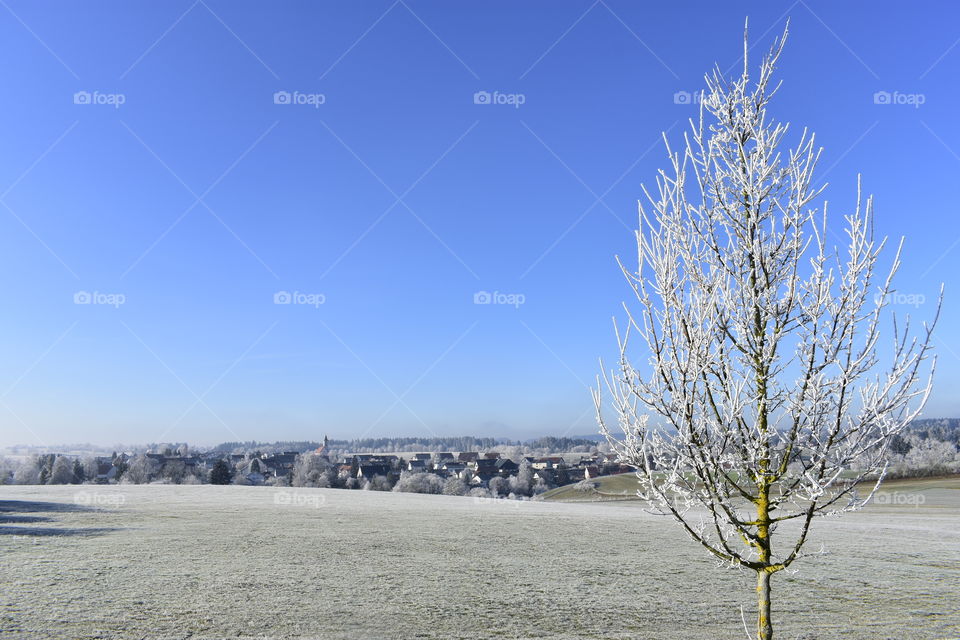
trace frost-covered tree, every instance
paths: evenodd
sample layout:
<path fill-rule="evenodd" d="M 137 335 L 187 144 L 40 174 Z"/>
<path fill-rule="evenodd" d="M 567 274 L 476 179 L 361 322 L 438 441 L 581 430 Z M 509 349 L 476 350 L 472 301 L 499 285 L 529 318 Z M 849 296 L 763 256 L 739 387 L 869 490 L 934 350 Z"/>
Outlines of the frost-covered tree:
<path fill-rule="evenodd" d="M 335 472 L 328 459 L 324 456 L 311 453 L 307 453 L 297 456 L 293 471 L 292 483 L 293 487 L 331 487 L 336 476 Z"/>
<path fill-rule="evenodd" d="M 265 484 L 269 486 L 280 487 L 285 487 L 290 486 L 290 480 L 289 475 L 285 475 L 275 476 L 271 475 L 266 478 Z"/>
<path fill-rule="evenodd" d="M 89 482 L 95 482 L 99 473 L 99 466 L 96 458 L 92 456 L 87 456 L 82 461 L 85 479 Z"/>
<path fill-rule="evenodd" d="M 40 471 L 37 458 L 33 458 L 24 461 L 20 464 L 14 473 L 14 483 L 21 485 L 40 484 Z"/>
<path fill-rule="evenodd" d="M 5 484 L 13 483 L 13 476 L 16 466 L 13 462 L 4 457 L 0 457 L 0 485 Z"/>
<path fill-rule="evenodd" d="M 532 489 L 532 494 L 536 496 L 545 492 L 549 490 L 549 486 L 545 480 L 539 475 L 534 474 Z"/>
<path fill-rule="evenodd" d="M 381 475 L 376 475 L 368 481 L 365 480 L 362 486 L 363 490 L 378 491 L 391 491 L 392 487 L 391 481 L 387 476 Z"/>
<path fill-rule="evenodd" d="M 493 497 L 497 497 L 508 494 L 510 490 L 510 483 L 507 478 L 500 476 L 495 476 L 489 480 L 488 487 L 490 493 Z"/>
<path fill-rule="evenodd" d="M 65 456 L 57 456 L 51 469 L 50 475 L 48 480 L 49 484 L 69 484 L 74 482 L 74 466 L 72 461 Z"/>
<path fill-rule="evenodd" d="M 447 478 L 444 483 L 442 494 L 450 496 L 463 496 L 470 490 L 464 480 L 459 477 L 454 475 Z"/>
<path fill-rule="evenodd" d="M 123 476 L 124 483 L 139 484 L 149 483 L 158 474 L 159 468 L 159 464 L 156 460 L 145 455 L 141 454 L 133 458 L 130 462 Z"/>
<path fill-rule="evenodd" d="M 517 474 L 509 478 L 509 486 L 511 492 L 519 496 L 530 496 L 533 488 L 533 471 L 530 462 L 525 459 L 522 459 Z"/>
<path fill-rule="evenodd" d="M 904 440 L 904 444 L 908 447 L 907 451 L 895 456 L 892 465 L 892 470 L 895 475 L 907 477 L 926 476 L 945 474 L 951 474 L 960 472 L 960 452 L 953 443 L 930 438 L 923 439 L 914 434 L 909 434 Z"/>
<path fill-rule="evenodd" d="M 79 459 L 75 459 L 73 463 L 72 474 L 72 483 L 77 484 L 82 484 L 86 480 L 86 476 L 84 467 L 82 463 Z"/>
<path fill-rule="evenodd" d="M 403 471 L 392 490 L 396 492 L 439 494 L 443 492 L 444 488 L 444 480 L 435 474 L 422 472 L 418 473 L 414 473 Z"/>
<path fill-rule="evenodd" d="M 175 460 L 166 463 L 163 467 L 161 475 L 171 483 L 175 484 L 179 484 L 183 483 L 188 474 L 186 466 L 183 461 Z"/>
<path fill-rule="evenodd" d="M 116 470 L 115 477 L 116 481 L 119 482 L 122 480 L 124 475 L 129 467 L 129 463 L 121 457 L 114 457 L 112 464 Z"/>
<path fill-rule="evenodd" d="M 658 173 L 657 189 L 641 202 L 637 266 L 620 265 L 640 304 L 616 332 L 621 354 L 618 369 L 603 375 L 622 435 L 614 435 L 605 418 L 599 380 L 594 396 L 601 428 L 620 460 L 637 468 L 639 495 L 661 513 L 670 515 L 722 564 L 756 573 L 758 603 L 757 638 L 772 639 L 770 577 L 801 559 L 813 518 L 859 509 L 872 497 L 886 473 L 889 442 L 920 410 L 929 392 L 931 332 L 940 308 L 914 338 L 908 321 L 883 325 L 901 255 L 898 247 L 888 272 L 874 275 L 885 240 L 874 238 L 872 198 L 861 199 L 858 179 L 856 206 L 845 218 L 846 236 L 842 250 L 831 244 L 825 203 L 814 205 L 822 190 L 812 184 L 820 151 L 806 130 L 792 149 L 782 145 L 788 127 L 771 119 L 766 109 L 777 88 L 770 81 L 787 35 L 786 29 L 763 60 L 757 78 L 750 77 L 745 37 L 743 74 L 727 81 L 718 68 L 706 78 L 707 90 L 681 153 L 668 148 L 669 168 Z M 633 336 L 641 342 L 636 366 L 629 356 Z"/>

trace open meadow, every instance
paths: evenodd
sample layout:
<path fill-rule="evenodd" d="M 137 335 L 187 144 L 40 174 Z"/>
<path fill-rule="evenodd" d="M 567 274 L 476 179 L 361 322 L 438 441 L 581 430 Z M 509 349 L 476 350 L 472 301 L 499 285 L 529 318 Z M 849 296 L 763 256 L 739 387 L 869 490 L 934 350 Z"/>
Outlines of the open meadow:
<path fill-rule="evenodd" d="M 359 491 L 228 486 L 5 486 L 0 489 L 0 545 L 3 561 L 0 588 L 0 637 L 21 639 L 206 638 L 562 638 L 715 639 L 744 637 L 740 605 L 751 625 L 754 603 L 753 576 L 718 567 L 670 521 L 645 513 L 636 502 L 525 502 Z M 878 502 L 861 512 L 817 523 L 810 551 L 824 547 L 829 554 L 801 561 L 798 574 L 777 574 L 773 585 L 778 638 L 939 639 L 960 637 L 960 482 L 954 479 L 891 483 Z"/>

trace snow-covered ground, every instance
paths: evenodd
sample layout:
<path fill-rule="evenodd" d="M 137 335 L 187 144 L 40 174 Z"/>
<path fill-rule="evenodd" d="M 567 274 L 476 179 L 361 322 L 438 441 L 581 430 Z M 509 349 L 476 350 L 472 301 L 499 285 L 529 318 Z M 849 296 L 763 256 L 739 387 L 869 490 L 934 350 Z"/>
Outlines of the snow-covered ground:
<path fill-rule="evenodd" d="M 716 566 L 669 521 L 643 513 L 637 504 L 523 503 L 437 496 L 336 490 L 219 486 L 2 486 L 0 502 L 0 638 L 285 638 L 548 638 L 743 639 L 740 605 L 750 626 L 753 613 L 753 577 Z M 960 637 L 960 490 L 931 484 L 902 490 L 898 497 L 845 518 L 818 522 L 809 551 L 824 547 L 830 554 L 798 562 L 799 574 L 778 574 L 773 581 L 778 638 L 942 639 Z"/>

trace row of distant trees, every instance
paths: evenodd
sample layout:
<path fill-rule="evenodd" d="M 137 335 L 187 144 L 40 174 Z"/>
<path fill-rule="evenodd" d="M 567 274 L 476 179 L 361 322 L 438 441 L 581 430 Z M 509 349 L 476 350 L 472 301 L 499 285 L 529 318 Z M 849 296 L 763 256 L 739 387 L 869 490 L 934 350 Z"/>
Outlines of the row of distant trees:
<path fill-rule="evenodd" d="M 43 485 L 83 484 L 97 482 L 98 464 L 94 457 L 80 458 L 57 454 L 42 454 L 18 463 L 4 458 L 0 458 L 0 484 Z M 173 484 L 230 484 L 234 478 L 234 471 L 226 460 L 217 461 L 210 473 L 190 468 L 180 461 L 170 461 L 162 466 L 154 459 L 141 454 L 127 460 L 115 458 L 112 463 L 115 468 L 114 482 L 129 484 L 143 484 L 155 482 Z"/>
<path fill-rule="evenodd" d="M 516 474 L 508 477 L 493 477 L 487 487 L 471 486 L 467 481 L 460 477 L 453 476 L 445 479 L 430 473 L 417 473 L 403 472 L 391 491 L 400 492 L 449 495 L 460 496 L 468 495 L 478 497 L 501 497 L 513 499 L 520 499 L 533 496 L 546 491 L 549 487 L 539 476 L 535 476 L 528 462 L 524 461 Z"/>
<path fill-rule="evenodd" d="M 939 433 L 937 437 L 930 437 L 922 431 L 915 431 L 893 437 L 890 446 L 890 465 L 888 476 L 896 478 L 941 475 L 960 473 L 960 453 L 955 437 L 960 431 L 956 430 L 951 434 Z"/>
<path fill-rule="evenodd" d="M 5 459 L 0 460 L 0 476 L 6 482 L 17 484 L 80 484 L 97 477 L 97 465 L 93 459 L 83 460 L 55 454 L 47 454 L 36 457 L 18 464 Z"/>
<path fill-rule="evenodd" d="M 81 484 L 96 481 L 99 469 L 97 460 L 93 457 L 80 458 L 57 454 L 41 454 L 20 462 L 16 462 L 0 457 L 0 483 L 25 484 Z M 175 461 L 169 462 L 162 467 L 153 459 L 141 454 L 127 460 L 115 458 L 112 463 L 115 468 L 114 481 L 137 484 L 160 481 L 176 484 L 199 484 L 210 481 L 208 474 L 190 470 L 183 462 Z"/>
<path fill-rule="evenodd" d="M 388 475 L 356 479 L 356 468 L 345 478 L 325 456 L 299 455 L 291 475 L 266 478 L 267 485 L 281 486 L 359 489 L 454 495 L 531 496 L 551 488 L 534 474 L 529 464 L 523 459 L 516 475 L 491 480 L 487 489 L 472 488 L 467 479 L 456 477 L 444 478 L 432 473 L 410 472 L 397 465 Z M 890 477 L 917 477 L 960 473 L 960 420 L 920 420 L 907 431 L 894 437 L 890 445 Z M 248 474 L 262 472 L 258 458 L 249 457 L 236 463 L 221 459 L 208 471 L 191 468 L 176 460 L 169 461 L 161 467 L 155 459 L 140 454 L 126 460 L 115 458 L 112 465 L 116 467 L 115 481 L 130 484 L 160 483 L 179 484 L 249 484 Z M 44 453 L 21 462 L 0 458 L 0 483 L 31 485 L 38 484 L 80 484 L 97 481 L 98 465 L 94 457 L 76 457 Z M 530 453 L 529 445 L 500 445 L 491 449 L 516 460 Z M 537 446 L 565 444 L 557 439 L 546 439 Z M 170 448 L 165 454 L 186 453 L 185 444 L 182 450 Z"/>
<path fill-rule="evenodd" d="M 308 453 L 299 455 L 291 473 L 277 477 L 267 476 L 266 485 L 278 486 L 355 489 L 433 494 L 521 498 L 533 496 L 550 488 L 541 478 L 535 475 L 529 462 L 522 460 L 518 472 L 510 477 L 494 477 L 485 488 L 470 485 L 470 476 L 445 478 L 433 473 L 405 471 L 402 459 L 387 473 L 369 478 L 356 478 L 356 468 L 349 473 L 340 473 L 327 457 Z M 188 467 L 178 460 L 168 461 L 162 466 L 153 458 L 140 454 L 126 461 L 116 457 L 112 463 L 116 470 L 114 481 L 124 484 L 162 483 L 167 484 L 250 484 L 249 474 L 262 472 L 260 460 L 254 457 L 242 460 L 234 464 L 225 459 L 218 459 L 208 472 Z M 0 459 L 0 480 L 27 485 L 43 484 L 58 485 L 91 483 L 97 480 L 98 464 L 93 457 L 83 459 L 54 454 L 44 454 L 14 465 L 10 460 Z"/>

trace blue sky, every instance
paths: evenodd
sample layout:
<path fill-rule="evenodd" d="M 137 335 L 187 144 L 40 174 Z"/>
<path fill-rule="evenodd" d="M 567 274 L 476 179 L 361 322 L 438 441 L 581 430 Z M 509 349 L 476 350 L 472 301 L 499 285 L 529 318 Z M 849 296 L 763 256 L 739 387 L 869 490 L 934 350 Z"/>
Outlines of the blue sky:
<path fill-rule="evenodd" d="M 588 390 L 600 358 L 614 356 L 610 319 L 629 294 L 613 256 L 631 256 L 637 199 L 664 162 L 660 131 L 676 142 L 695 108 L 676 96 L 697 91 L 712 64 L 738 71 L 743 19 L 749 14 L 755 55 L 766 49 L 789 15 L 792 34 L 779 70 L 784 86 L 770 110 L 779 119 L 815 131 L 825 149 L 820 168 L 835 221 L 854 201 L 857 172 L 876 199 L 879 232 L 908 238 L 898 290 L 913 297 L 904 310 L 926 319 L 941 281 L 948 296 L 938 337 L 939 373 L 927 416 L 959 416 L 960 346 L 952 282 L 960 264 L 958 73 L 960 69 L 960 11 L 950 3 L 816 2 L 653 3 L 649 2 L 248 2 L 212 0 L 77 3 L 0 1 L 1 98 L 0 103 L 0 289 L 0 444 L 22 443 L 265 440 L 375 435 L 466 434 L 518 437 L 595 432 Z M 498 292 L 500 304 L 474 304 L 480 291 Z M 291 293 L 291 304 L 275 304 L 279 292 Z M 894 104 L 874 102 L 884 90 Z"/>

